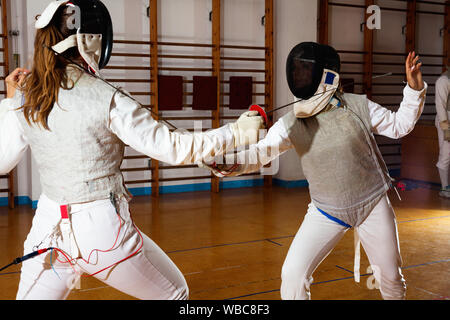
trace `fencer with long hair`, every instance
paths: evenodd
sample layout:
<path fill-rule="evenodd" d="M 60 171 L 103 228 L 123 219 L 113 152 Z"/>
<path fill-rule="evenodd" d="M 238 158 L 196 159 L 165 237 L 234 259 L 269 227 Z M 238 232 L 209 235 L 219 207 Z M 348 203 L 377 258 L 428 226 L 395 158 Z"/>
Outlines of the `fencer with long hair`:
<path fill-rule="evenodd" d="M 247 143 L 247 133 L 256 136 L 263 125 L 262 117 L 246 112 L 234 123 L 203 133 L 171 132 L 166 125 L 154 120 L 150 111 L 142 107 L 125 92 L 117 90 L 99 79 L 99 71 L 108 62 L 112 44 L 112 25 L 108 10 L 100 0 L 52 1 L 36 22 L 33 66 L 31 70 L 18 68 L 7 77 L 7 98 L 0 103 L 0 173 L 6 173 L 16 166 L 29 147 L 38 166 L 42 191 L 30 231 L 24 244 L 24 255 L 38 250 L 51 249 L 37 257 L 23 262 L 17 295 L 17 299 L 65 299 L 79 278 L 85 276 L 94 276 L 108 285 L 139 299 L 188 299 L 188 287 L 182 273 L 164 252 L 134 224 L 129 211 L 130 195 L 126 189 L 120 168 L 124 155 L 124 147 L 128 145 L 156 160 L 175 165 L 199 163 L 205 158 L 226 152 Z M 80 25 L 74 28 L 73 15 L 77 13 L 81 15 Z"/>
<path fill-rule="evenodd" d="M 415 53 L 410 53 L 405 62 L 407 84 L 403 91 L 403 99 L 397 112 L 393 112 L 371 101 L 364 95 L 341 93 L 339 87 L 340 57 L 332 47 L 306 41 L 294 47 L 288 57 L 286 65 L 287 83 L 297 101 L 291 110 L 274 124 L 264 139 L 253 145 L 247 150 L 213 163 L 204 163 L 218 176 L 234 176 L 257 171 L 288 150 L 295 149 L 300 158 L 303 172 L 308 182 L 311 201 L 301 226 L 292 243 L 282 268 L 281 299 L 309 299 L 313 272 L 332 250 L 348 229 L 354 228 L 358 250 L 360 240 L 365 250 L 384 299 L 404 299 L 406 287 L 401 270 L 401 259 L 395 215 L 386 193 L 393 184 L 373 134 L 383 135 L 395 139 L 401 138 L 412 131 L 423 110 L 427 85 L 422 79 L 421 66 Z M 355 249 L 355 280 L 359 281 L 359 251 Z M 233 159 L 241 163 L 238 167 Z"/>

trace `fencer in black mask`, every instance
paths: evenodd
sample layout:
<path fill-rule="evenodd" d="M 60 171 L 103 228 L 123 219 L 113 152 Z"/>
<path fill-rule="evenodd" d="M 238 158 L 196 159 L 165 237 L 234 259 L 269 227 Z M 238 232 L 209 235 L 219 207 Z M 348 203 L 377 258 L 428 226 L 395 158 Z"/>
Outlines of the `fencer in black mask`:
<path fill-rule="evenodd" d="M 406 135 L 413 129 L 423 110 L 427 86 L 422 79 L 418 57 L 412 52 L 407 57 L 405 66 L 408 83 L 404 89 L 404 98 L 397 112 L 393 112 L 370 100 L 366 96 L 341 92 L 339 85 L 340 60 L 336 50 L 329 46 L 308 42 L 298 44 L 292 49 L 286 61 L 286 79 L 294 99 L 293 107 L 271 127 L 265 138 L 231 158 L 243 161 L 233 164 L 229 156 L 215 161 L 224 164 L 209 167 L 216 176 L 236 176 L 258 171 L 284 153 L 291 149 L 295 150 L 299 157 L 303 173 L 307 181 L 311 200 L 305 218 L 290 248 L 282 269 L 281 299 L 309 299 L 313 272 L 350 228 L 355 228 L 355 260 L 354 277 L 359 283 L 359 241 L 361 241 L 368 256 L 384 299 L 404 299 L 406 287 L 400 269 L 401 263 L 394 212 L 386 193 L 392 186 L 392 181 L 377 145 L 374 134 L 382 135 L 396 139 Z M 286 98 L 291 101 L 292 96 Z"/>

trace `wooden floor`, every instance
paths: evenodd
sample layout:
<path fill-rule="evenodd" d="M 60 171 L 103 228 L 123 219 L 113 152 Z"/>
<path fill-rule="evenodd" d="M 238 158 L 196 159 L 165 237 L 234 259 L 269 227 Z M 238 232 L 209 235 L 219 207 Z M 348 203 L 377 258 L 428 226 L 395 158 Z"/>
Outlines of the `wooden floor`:
<path fill-rule="evenodd" d="M 137 225 L 167 252 L 185 276 L 190 289 L 190 298 L 194 300 L 250 299 L 263 300 L 280 299 L 281 267 L 290 245 L 303 219 L 310 198 L 306 188 L 285 189 L 280 187 L 262 188 L 225 190 L 218 194 L 203 192 L 162 195 L 158 200 L 147 197 L 136 197 L 132 203 L 132 214 Z M 441 199 L 432 188 L 420 187 L 413 190 L 401 192 L 402 202 L 393 194 L 389 196 L 396 210 L 403 261 L 403 273 L 407 282 L 407 299 L 432 300 L 450 299 L 450 200 Z M 353 279 L 353 231 L 349 231 L 338 245 L 314 273 L 314 282 L 311 288 L 312 298 L 321 300 L 336 299 L 380 299 L 379 290 L 368 290 L 367 283 L 371 276 L 367 273 L 368 261 L 363 253 L 361 260 L 361 283 L 355 283 Z M 24 240 L 31 226 L 33 211 L 29 206 L 20 206 L 14 210 L 0 207 L 0 265 L 4 265 L 21 254 Z M 68 299 L 134 299 L 91 278 L 83 278 L 79 289 L 72 292 Z M 19 266 L 15 266 L 0 274 L 0 300 L 14 300 L 19 279 Z"/>

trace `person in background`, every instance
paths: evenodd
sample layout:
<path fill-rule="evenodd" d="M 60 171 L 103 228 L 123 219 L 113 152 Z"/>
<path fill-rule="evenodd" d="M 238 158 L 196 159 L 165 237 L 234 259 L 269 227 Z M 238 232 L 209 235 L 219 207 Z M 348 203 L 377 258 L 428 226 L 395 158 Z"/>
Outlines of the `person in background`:
<path fill-rule="evenodd" d="M 435 86 L 435 99 L 436 113 L 435 124 L 437 128 L 439 144 L 439 159 L 436 165 L 438 169 L 441 183 L 441 190 L 438 194 L 442 197 L 450 199 L 449 171 L 450 163 L 450 128 L 449 124 L 450 116 L 450 85 L 449 66 L 447 63 L 446 70 L 437 80 Z"/>

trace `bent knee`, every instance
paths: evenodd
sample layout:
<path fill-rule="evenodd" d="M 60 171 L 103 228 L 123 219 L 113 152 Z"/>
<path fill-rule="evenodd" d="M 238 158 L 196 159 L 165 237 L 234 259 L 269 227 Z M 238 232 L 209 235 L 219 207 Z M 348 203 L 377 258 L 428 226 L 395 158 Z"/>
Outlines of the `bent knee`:
<path fill-rule="evenodd" d="M 170 297 L 169 300 L 188 300 L 189 298 L 189 288 L 185 279 L 180 273 L 181 276 L 176 283 L 173 283 L 174 287 L 173 285 L 172 292 L 170 293 Z"/>
<path fill-rule="evenodd" d="M 181 287 L 178 287 L 171 300 L 188 300 L 189 298 L 189 289 L 187 285 L 187 284 Z"/>
<path fill-rule="evenodd" d="M 391 281 L 383 280 L 381 284 L 380 285 L 380 291 L 382 296 L 384 300 L 404 300 L 406 296 L 406 285 L 405 281 L 403 279 L 395 281 Z"/>
<path fill-rule="evenodd" d="M 380 287 L 380 292 L 384 300 L 401 300 L 405 299 L 406 293 L 406 282 L 399 268 L 398 272 L 392 272 L 387 274 L 382 272 L 380 279 L 378 279 Z"/>
<path fill-rule="evenodd" d="M 280 291 L 282 300 L 308 300 L 311 298 L 310 293 L 310 286 L 313 281 L 313 279 L 310 275 L 306 275 L 304 271 L 300 268 L 284 267 L 282 269 L 282 282 Z"/>

